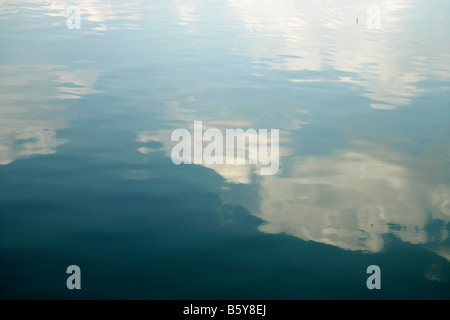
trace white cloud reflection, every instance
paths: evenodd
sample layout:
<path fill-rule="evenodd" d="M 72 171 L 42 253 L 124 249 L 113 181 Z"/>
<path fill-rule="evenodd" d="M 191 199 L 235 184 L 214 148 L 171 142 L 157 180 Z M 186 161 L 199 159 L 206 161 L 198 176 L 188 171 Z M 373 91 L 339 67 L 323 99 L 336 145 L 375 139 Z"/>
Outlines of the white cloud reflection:
<path fill-rule="evenodd" d="M 412 0 L 391 0 L 361 1 L 349 0 L 336 2 L 331 0 L 303 1 L 283 0 L 277 1 L 243 0 L 228 0 L 236 16 L 242 21 L 248 35 L 243 37 L 243 41 L 236 49 L 239 53 L 249 55 L 262 61 L 273 68 L 300 71 L 306 70 L 321 71 L 330 65 L 336 70 L 352 73 L 354 76 L 340 78 L 343 81 L 353 83 L 364 88 L 363 95 L 373 100 L 372 108 L 387 110 L 409 104 L 412 98 L 422 91 L 418 87 L 419 82 L 426 79 L 425 74 L 450 79 L 450 42 L 443 43 L 438 40 L 448 38 L 444 31 L 438 28 L 433 28 L 438 31 L 430 34 L 417 27 L 420 23 L 436 25 L 446 18 L 439 12 L 440 6 L 427 7 L 424 1 L 422 9 L 432 11 L 433 21 L 413 21 L 414 12 L 410 10 L 416 6 L 418 1 Z M 366 10 L 369 5 L 380 6 L 382 26 L 380 30 L 369 30 L 366 25 Z M 295 82 L 309 80 L 295 78 Z M 418 38 L 421 43 L 418 47 L 416 44 Z"/>
<path fill-rule="evenodd" d="M 260 211 L 253 213 L 266 222 L 259 229 L 268 233 L 285 233 L 302 239 L 325 243 L 345 249 L 378 252 L 384 247 L 383 234 L 393 233 L 403 241 L 415 244 L 425 244 L 429 240 L 425 228 L 430 219 L 440 219 L 446 223 L 450 222 L 449 208 L 450 185 L 435 186 L 421 181 L 410 170 L 386 159 L 401 158 L 400 154 L 396 155 L 394 151 L 378 152 L 385 157 L 374 156 L 369 150 L 378 146 L 369 144 L 367 150 L 347 150 L 328 156 L 295 157 L 292 172 L 287 176 L 263 177 L 260 192 L 261 202 Z M 439 231 L 439 241 L 444 241 L 448 236 L 445 228 Z M 432 216 L 428 216 L 431 208 Z M 439 251 L 445 251 L 442 246 Z"/>
<path fill-rule="evenodd" d="M 139 25 L 135 24 L 125 23 L 121 24 L 116 22 L 112 26 L 111 22 L 117 20 L 137 21 L 142 20 L 142 11 L 144 5 L 149 4 L 145 1 L 139 0 L 134 0 L 124 2 L 120 1 L 94 0 L 80 0 L 76 1 L 64 0 L 59 1 L 37 0 L 31 0 L 9 1 L 0 1 L 0 19 L 5 19 L 8 17 L 3 14 L 16 12 L 20 9 L 26 9 L 42 11 L 45 15 L 55 17 L 68 17 L 67 8 L 74 5 L 80 8 L 80 13 L 82 21 L 82 29 L 87 28 L 83 21 L 91 22 L 97 24 L 91 28 L 97 31 L 104 31 L 113 30 L 122 27 L 126 29 L 139 29 Z M 65 19 L 61 21 L 61 25 L 65 25 Z"/>
<path fill-rule="evenodd" d="M 95 70 L 70 70 L 67 66 L 55 65 L 1 65 L 0 70 L 0 85 L 2 98 L 0 106 L 0 164 L 5 165 L 19 158 L 40 154 L 54 154 L 57 147 L 67 142 L 67 140 L 58 138 L 55 131 L 68 127 L 68 120 L 63 116 L 62 112 L 65 108 L 58 104 L 57 100 L 78 99 L 84 95 L 99 92 L 92 88 L 100 73 Z"/>
<path fill-rule="evenodd" d="M 237 184 L 249 184 L 253 181 L 255 176 L 259 175 L 261 167 L 268 167 L 262 166 L 258 161 L 258 164 L 241 164 L 237 165 L 223 164 L 209 164 L 203 163 L 202 166 L 213 170 L 225 179 L 226 182 Z M 152 130 L 140 132 L 137 136 L 136 141 L 144 144 L 137 149 L 140 153 L 145 154 L 158 150 L 162 150 L 166 156 L 170 158 L 172 149 L 177 143 L 170 140 L 171 135 L 173 130 L 179 127 L 175 127 L 172 129 L 164 129 L 152 131 Z M 244 121 L 236 119 L 227 121 L 207 121 L 203 122 L 203 132 L 212 128 L 218 129 L 225 135 L 225 129 L 236 129 L 241 128 L 245 130 L 251 126 L 251 122 Z M 192 122 L 187 122 L 183 128 L 189 130 L 192 134 L 194 120 L 196 119 L 194 115 L 187 116 L 187 118 L 192 118 Z M 286 156 L 291 152 L 288 148 L 280 146 L 279 151 L 280 156 Z M 146 144 L 150 142 L 157 143 L 162 146 L 156 149 L 147 147 Z M 268 153 L 271 154 L 271 148 L 272 143 L 269 137 L 268 144 Z M 248 142 L 245 145 L 245 154 L 248 154 L 249 150 Z M 209 144 L 209 142 L 204 142 L 203 147 Z M 234 152 L 238 153 L 238 149 Z M 254 128 L 257 130 L 261 128 Z M 268 131 L 270 132 L 270 127 Z"/>
<path fill-rule="evenodd" d="M 268 233 L 284 233 L 309 241 L 319 242 L 339 247 L 343 249 L 370 252 L 380 252 L 384 246 L 384 235 L 393 234 L 403 241 L 423 246 L 447 259 L 449 249 L 443 242 L 447 240 L 449 235 L 445 227 L 439 230 L 434 230 L 432 236 L 434 244 L 430 246 L 430 235 L 426 228 L 430 221 L 438 219 L 446 224 L 450 223 L 450 185 L 423 181 L 416 173 L 402 164 L 413 160 L 399 152 L 384 149 L 380 145 L 363 142 L 354 142 L 355 148 L 346 149 L 327 156 L 301 156 L 292 154 L 293 150 L 285 147 L 280 147 L 281 161 L 284 165 L 282 173 L 274 176 L 262 176 L 255 180 L 259 170 L 255 165 L 202 165 L 221 175 L 228 184 L 222 196 L 225 203 L 240 204 L 264 222 L 258 230 Z M 136 141 L 143 143 L 137 150 L 145 155 L 156 150 L 144 147 L 148 142 L 160 142 L 163 150 L 168 159 L 174 142 L 170 141 L 171 129 L 139 132 Z M 260 194 L 247 196 L 258 200 L 258 204 L 241 203 L 231 196 L 233 192 L 233 184 L 257 184 Z M 204 122 L 204 129 L 215 127 L 223 130 L 228 127 L 237 127 L 232 121 L 216 123 L 212 122 Z"/>
<path fill-rule="evenodd" d="M 199 12 L 198 8 L 201 3 L 201 1 L 193 0 L 190 1 L 186 0 L 174 0 L 174 4 L 179 15 L 180 19 L 179 25 L 184 25 L 189 25 L 188 24 L 199 20 L 199 16 L 200 10 Z"/>

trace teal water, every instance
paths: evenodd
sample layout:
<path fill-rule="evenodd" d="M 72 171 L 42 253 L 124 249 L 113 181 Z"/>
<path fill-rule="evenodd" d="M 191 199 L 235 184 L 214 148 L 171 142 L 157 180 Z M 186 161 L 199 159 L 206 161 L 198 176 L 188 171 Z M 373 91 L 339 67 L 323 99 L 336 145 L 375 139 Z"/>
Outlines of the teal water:
<path fill-rule="evenodd" d="M 0 299 L 431 299 L 450 299 L 450 4 L 446 0 L 344 1 L 175 0 L 70 2 L 29 0 L 0 2 Z M 230 129 L 239 128 L 280 129 L 280 171 L 275 175 L 260 175 L 260 165 L 175 165 L 171 159 L 171 133 L 178 128 L 190 129 L 197 119 L 207 128 Z M 71 264 L 81 267 L 81 290 L 66 289 L 66 268 Z M 377 264 L 381 271 L 381 289 L 368 290 L 366 268 Z M 80 8 L 80 29 L 68 29 L 66 9 L 73 4 Z M 367 8 L 374 5 L 381 10 L 376 18 Z"/>

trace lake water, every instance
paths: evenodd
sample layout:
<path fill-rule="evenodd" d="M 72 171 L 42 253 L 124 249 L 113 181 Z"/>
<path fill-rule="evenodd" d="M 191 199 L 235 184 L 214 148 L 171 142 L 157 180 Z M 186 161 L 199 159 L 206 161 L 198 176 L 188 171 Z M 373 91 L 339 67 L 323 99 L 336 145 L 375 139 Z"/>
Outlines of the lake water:
<path fill-rule="evenodd" d="M 0 13 L 0 299 L 431 299 L 450 299 L 450 4 L 447 0 L 343 1 L 246 0 L 58 1 L 1 1 Z M 204 129 L 279 129 L 279 171 L 273 175 L 261 175 L 262 164 L 173 164 L 171 134 L 177 127 L 193 131 L 194 121 L 202 121 Z M 81 270 L 81 290 L 67 290 L 67 266 L 76 264 Z M 381 289 L 369 290 L 366 284 L 370 264 L 380 267 Z"/>

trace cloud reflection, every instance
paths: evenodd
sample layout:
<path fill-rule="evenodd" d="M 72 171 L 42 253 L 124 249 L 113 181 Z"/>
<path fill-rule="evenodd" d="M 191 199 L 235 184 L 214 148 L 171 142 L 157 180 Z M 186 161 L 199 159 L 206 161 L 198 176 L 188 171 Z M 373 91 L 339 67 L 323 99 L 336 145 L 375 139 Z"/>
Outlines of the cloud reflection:
<path fill-rule="evenodd" d="M 195 1 L 197 0 L 191 1 L 193 0 L 189 1 L 184 0 L 180 1 L 178 0 L 174 0 L 174 4 L 179 15 L 180 19 L 179 25 L 187 25 L 192 22 L 200 20 L 199 19 L 199 12 L 198 8 L 201 3 L 200 1 Z"/>
<path fill-rule="evenodd" d="M 68 141 L 57 137 L 56 131 L 68 127 L 68 122 L 61 112 L 65 109 L 56 101 L 64 99 L 79 99 L 84 95 L 99 92 L 92 88 L 100 73 L 95 70 L 70 70 L 67 66 L 55 65 L 1 65 L 0 70 L 0 82 L 2 101 L 0 108 L 0 164 L 5 165 L 19 158 L 40 154 L 54 154 L 57 147 Z"/>
<path fill-rule="evenodd" d="M 302 239 L 325 243 L 346 249 L 379 252 L 383 247 L 383 235 L 391 232 L 403 241 L 415 244 L 426 244 L 430 235 L 425 231 L 430 219 L 439 219 L 449 224 L 450 218 L 448 214 L 450 185 L 435 186 L 419 181 L 410 170 L 386 159 L 393 159 L 393 154 L 383 158 L 358 150 L 346 150 L 327 157 L 316 156 L 306 157 L 297 156 L 291 174 L 285 177 L 266 177 L 262 179 L 260 192 L 261 200 L 260 212 L 254 214 L 266 222 L 259 229 L 268 233 L 285 233 Z M 444 227 L 439 233 L 439 241 L 445 241 L 448 235 Z M 433 208 L 430 218 L 429 208 Z M 428 197 L 424 199 L 423 195 L 428 193 Z M 388 155 L 387 151 L 380 154 Z M 370 148 L 378 147 L 372 144 Z"/>
<path fill-rule="evenodd" d="M 259 161 L 257 164 L 248 164 L 248 163 L 236 165 L 224 164 L 209 164 L 203 163 L 202 166 L 213 170 L 225 179 L 226 182 L 237 184 L 250 184 L 260 173 L 261 167 L 267 167 L 267 165 L 262 166 Z M 138 151 L 143 154 L 147 154 L 154 151 L 162 150 L 167 157 L 170 157 L 172 149 L 177 143 L 176 141 L 171 141 L 170 138 L 173 130 L 177 129 L 177 126 L 172 129 L 164 129 L 152 131 L 152 130 L 140 132 L 137 136 L 136 141 L 144 145 L 137 148 Z M 209 121 L 203 122 L 203 132 L 212 128 L 220 130 L 225 137 L 226 129 L 235 129 L 242 128 L 245 130 L 251 126 L 251 122 L 248 122 L 236 119 L 227 121 Z M 288 155 L 290 151 L 288 148 L 280 146 L 279 151 L 280 156 L 284 156 Z M 193 124 L 195 116 L 186 116 L 193 119 L 191 123 L 186 123 L 186 129 L 193 133 Z M 270 154 L 272 143 L 269 138 L 268 143 L 268 154 Z M 249 153 L 249 146 L 246 142 L 244 155 Z M 157 146 L 157 148 L 149 148 L 149 143 Z M 210 143 L 208 142 L 203 142 L 203 148 Z M 236 145 L 236 155 L 239 151 Z"/>
<path fill-rule="evenodd" d="M 448 38 L 440 28 L 433 28 L 434 32 L 429 34 L 417 28 L 418 21 L 413 18 L 416 2 L 411 0 L 377 1 L 308 1 L 281 0 L 277 1 L 241 0 L 228 0 L 230 6 L 238 18 L 242 21 L 247 33 L 236 50 L 242 54 L 249 55 L 273 68 L 296 71 L 310 70 L 319 71 L 326 69 L 330 65 L 336 70 L 354 74 L 349 77 L 340 77 L 341 81 L 356 84 L 363 89 L 362 95 L 372 99 L 372 108 L 388 110 L 410 104 L 411 100 L 420 93 L 419 83 L 427 79 L 426 74 L 443 79 L 450 79 L 450 43 L 440 44 L 439 39 Z M 371 30 L 366 27 L 366 10 L 369 5 L 377 5 L 381 10 L 382 29 L 378 30 Z M 439 5 L 423 10 L 434 10 L 431 15 L 438 17 L 432 21 L 419 21 L 431 25 L 444 24 Z M 305 81 L 300 73 L 298 78 L 291 79 L 296 82 Z M 416 45 L 418 38 L 422 45 Z M 354 22 L 358 16 L 359 24 Z"/>
<path fill-rule="evenodd" d="M 45 15 L 55 17 L 68 17 L 67 8 L 74 5 L 80 8 L 80 12 L 82 21 L 87 21 L 98 24 L 91 29 L 98 31 L 104 31 L 116 29 L 122 26 L 126 29 L 139 29 L 139 25 L 127 23 L 119 24 L 115 22 L 113 27 L 109 22 L 116 20 L 132 20 L 137 21 L 142 20 L 142 8 L 147 2 L 138 0 L 125 2 L 119 1 L 93 0 L 80 0 L 75 2 L 68 0 L 57 1 L 37 0 L 21 0 L 19 1 L 4 1 L 0 2 L 0 12 L 5 14 L 25 9 L 43 11 Z M 83 23 L 82 29 L 87 28 Z M 0 19 L 7 17 L 3 15 Z M 61 24 L 65 23 L 64 19 Z"/>

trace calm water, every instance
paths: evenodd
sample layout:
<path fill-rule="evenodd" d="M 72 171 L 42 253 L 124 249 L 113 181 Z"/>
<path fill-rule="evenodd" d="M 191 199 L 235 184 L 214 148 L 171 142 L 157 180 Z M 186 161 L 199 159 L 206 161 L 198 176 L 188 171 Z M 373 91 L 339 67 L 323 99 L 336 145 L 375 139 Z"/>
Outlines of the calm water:
<path fill-rule="evenodd" d="M 120 299 L 450 299 L 450 3 L 445 0 L 345 1 L 243 0 L 203 1 L 199 0 L 107 1 L 1 1 L 0 11 L 0 298 L 60 299 L 83 298 Z M 171 159 L 171 132 L 177 128 L 192 129 L 195 120 L 203 121 L 203 126 L 220 130 L 240 128 L 280 129 L 280 169 L 277 175 L 260 175 L 260 165 L 175 165 Z M 81 268 L 81 290 L 66 289 L 66 268 L 73 263 Z M 368 290 L 366 268 L 377 264 L 381 270 L 381 290 Z M 66 23 L 70 4 L 80 8 L 80 28 L 69 29 Z"/>

